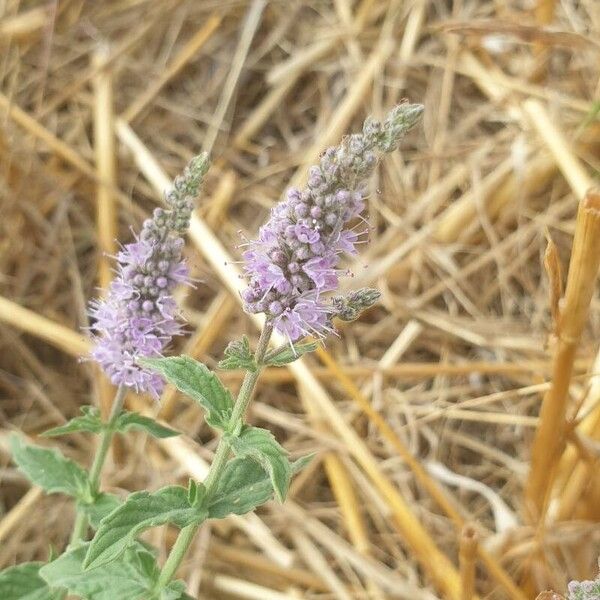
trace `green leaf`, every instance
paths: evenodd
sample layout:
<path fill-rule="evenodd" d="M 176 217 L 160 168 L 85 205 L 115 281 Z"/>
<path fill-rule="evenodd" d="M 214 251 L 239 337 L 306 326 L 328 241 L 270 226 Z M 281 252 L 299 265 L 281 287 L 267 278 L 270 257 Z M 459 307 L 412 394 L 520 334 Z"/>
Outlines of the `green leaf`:
<path fill-rule="evenodd" d="M 209 500 L 208 509 L 209 518 L 220 519 L 232 514 L 242 515 L 265 503 L 272 498 L 273 490 L 269 476 L 259 464 L 250 458 L 235 458 L 227 463 L 215 489 Z"/>
<path fill-rule="evenodd" d="M 188 595 L 185 591 L 186 587 L 185 582 L 179 580 L 175 580 L 170 582 L 160 593 L 159 600 L 195 600 Z"/>
<path fill-rule="evenodd" d="M 292 475 L 295 475 L 301 471 L 312 462 L 316 454 L 317 453 L 312 453 L 298 459 L 292 463 L 291 467 L 292 469 Z"/>
<path fill-rule="evenodd" d="M 124 433 L 132 429 L 144 431 L 157 438 L 166 438 L 178 435 L 180 434 L 176 431 L 160 424 L 153 419 L 134 412 L 124 411 L 117 417 L 112 429 L 117 432 Z M 50 437 L 79 432 L 83 432 L 100 433 L 107 428 L 107 424 L 102 421 L 98 409 L 94 407 L 87 406 L 81 408 L 82 415 L 74 418 L 62 426 L 51 429 L 42 435 Z"/>
<path fill-rule="evenodd" d="M 85 470 L 72 460 L 66 458 L 57 449 L 49 449 L 27 444 L 17 435 L 12 435 L 11 440 L 11 449 L 14 461 L 22 472 L 34 483 L 40 486 L 49 493 L 63 493 L 74 497 L 86 503 L 92 501 L 89 479 Z"/>
<path fill-rule="evenodd" d="M 243 336 L 241 340 L 235 340 L 229 343 L 224 352 L 226 358 L 219 362 L 218 367 L 225 370 L 243 369 L 254 372 L 258 369 L 255 359 L 252 354 L 247 336 Z"/>
<path fill-rule="evenodd" d="M 162 439 L 179 435 L 179 432 L 162 425 L 153 419 L 135 412 L 123 411 L 117 418 L 114 427 L 115 431 L 124 432 L 132 429 L 144 431 L 156 438 Z"/>
<path fill-rule="evenodd" d="M 253 510 L 271 499 L 273 495 L 273 489 L 269 475 L 265 471 L 257 462 L 247 456 L 243 458 L 235 458 L 228 462 L 214 492 L 208 500 L 208 506 L 209 518 L 221 519 L 230 514 L 242 515 Z M 294 462 L 291 466 L 292 473 L 295 474 L 301 470 L 312 460 L 313 456 L 309 455 Z"/>
<path fill-rule="evenodd" d="M 191 506 L 200 506 L 204 499 L 206 494 L 206 490 L 205 486 L 201 483 L 194 480 L 190 478 L 188 488 L 188 501 Z"/>
<path fill-rule="evenodd" d="M 144 431 L 157 438 L 166 438 L 178 435 L 180 434 L 176 431 L 160 424 L 153 419 L 134 412 L 123 411 L 117 418 L 112 428 L 117 432 L 124 433 L 132 429 Z M 74 418 L 64 425 L 49 430 L 42 435 L 51 437 L 78 432 L 83 432 L 100 433 L 107 428 L 107 424 L 102 421 L 98 409 L 94 407 L 87 406 L 81 408 L 82 415 Z"/>
<path fill-rule="evenodd" d="M 40 571 L 41 576 L 52 586 L 68 588 L 70 594 L 79 596 L 88 600 L 148 600 L 155 597 L 153 590 L 159 571 L 153 554 L 142 544 L 136 543 L 122 555 L 120 560 L 89 570 L 83 569 L 83 563 L 89 544 L 84 544 L 67 552 L 51 563 L 44 566 Z"/>
<path fill-rule="evenodd" d="M 91 569 L 84 569 L 83 562 L 90 545 L 89 542 L 71 550 L 43 568 L 41 574 L 50 585 L 67 588 L 71 594 L 90 600 L 194 600 L 185 591 L 185 583 L 181 581 L 172 581 L 160 592 L 154 591 L 161 570 L 156 562 L 155 553 L 148 547 L 140 542 L 135 542 L 124 553 L 119 560 Z M 62 596 L 58 598 L 48 598 L 48 600 L 62 600 Z"/>
<path fill-rule="evenodd" d="M 276 495 L 280 502 L 284 501 L 288 489 L 291 476 L 291 466 L 285 450 L 277 441 L 271 432 L 265 429 L 247 426 L 242 429 L 238 437 L 230 436 L 229 441 L 233 451 L 238 457 L 248 457 L 258 462 L 269 475 Z"/>
<path fill-rule="evenodd" d="M 80 408 L 82 415 L 75 417 L 64 425 L 51 429 L 42 434 L 44 437 L 53 437 L 78 432 L 90 432 L 96 434 L 102 432 L 105 427 L 101 419 L 97 408 L 90 406 L 84 406 Z"/>
<path fill-rule="evenodd" d="M 39 576 L 39 570 L 44 564 L 40 562 L 30 562 L 11 567 L 0 572 L 0 598 L 3 600 L 62 600 L 64 594 L 61 590 L 51 589 L 47 583 Z"/>
<path fill-rule="evenodd" d="M 309 342 L 283 346 L 268 353 L 263 361 L 266 366 L 284 366 L 298 359 L 303 355 L 314 351 L 318 346 L 318 344 L 314 342 Z"/>
<path fill-rule="evenodd" d="M 101 566 L 115 560 L 134 542 L 137 535 L 150 528 L 165 524 L 170 523 L 182 528 L 193 523 L 198 523 L 206 519 L 206 512 L 200 505 L 192 506 L 188 499 L 188 490 L 180 486 L 169 486 L 152 493 L 144 491 L 131 494 L 120 507 L 112 512 L 102 520 L 94 538 L 91 543 L 85 562 L 85 569 Z"/>
<path fill-rule="evenodd" d="M 121 499 L 115 495 L 107 493 L 99 493 L 92 503 L 79 503 L 87 515 L 91 526 L 95 529 L 99 528 L 100 521 L 107 516 L 122 504 Z"/>
<path fill-rule="evenodd" d="M 140 364 L 159 373 L 170 383 L 201 405 L 206 412 L 206 422 L 213 427 L 223 430 L 227 429 L 233 406 L 233 400 L 229 391 L 224 387 L 215 374 L 210 371 L 205 365 L 187 356 L 141 359 Z"/>

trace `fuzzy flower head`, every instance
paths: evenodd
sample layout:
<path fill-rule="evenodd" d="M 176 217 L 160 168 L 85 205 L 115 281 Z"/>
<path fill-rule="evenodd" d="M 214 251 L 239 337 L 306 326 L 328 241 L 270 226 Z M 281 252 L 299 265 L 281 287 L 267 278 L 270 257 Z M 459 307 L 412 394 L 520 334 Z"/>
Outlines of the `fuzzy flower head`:
<path fill-rule="evenodd" d="M 144 222 L 142 230 L 135 241 L 124 246 L 117 256 L 116 275 L 109 288 L 106 298 L 91 302 L 90 315 L 94 321 L 91 327 L 94 345 L 90 356 L 100 364 L 114 385 L 124 385 L 139 391 L 149 392 L 153 397 L 158 398 L 164 385 L 161 376 L 144 369 L 137 363 L 139 358 L 160 356 L 173 336 L 182 332 L 178 319 L 178 307 L 171 293 L 177 284 L 188 282 L 188 270 L 182 258 L 184 244 L 183 235 L 188 228 L 195 197 L 208 166 L 207 155 L 201 155 L 192 160 L 182 175 L 176 178 L 173 189 L 166 195 L 166 208 L 156 208 L 152 217 Z"/>
<path fill-rule="evenodd" d="M 382 123 L 370 118 L 364 123 L 362 133 L 350 135 L 343 140 L 339 146 L 329 148 L 322 154 L 319 164 L 310 168 L 305 189 L 289 188 L 285 199 L 273 208 L 269 220 L 260 230 L 258 238 L 250 243 L 244 257 L 248 286 L 242 294 L 246 311 L 250 313 L 264 313 L 273 320 L 277 330 L 293 341 L 307 335 L 324 336 L 331 328 L 331 316 L 340 311 L 323 296 L 337 289 L 342 271 L 339 267 L 341 253 L 355 254 L 359 235 L 351 225 L 357 221 L 365 206 L 366 184 L 377 163 L 378 155 L 396 150 L 400 138 L 417 123 L 423 110 L 423 106 L 404 103 L 394 108 Z"/>

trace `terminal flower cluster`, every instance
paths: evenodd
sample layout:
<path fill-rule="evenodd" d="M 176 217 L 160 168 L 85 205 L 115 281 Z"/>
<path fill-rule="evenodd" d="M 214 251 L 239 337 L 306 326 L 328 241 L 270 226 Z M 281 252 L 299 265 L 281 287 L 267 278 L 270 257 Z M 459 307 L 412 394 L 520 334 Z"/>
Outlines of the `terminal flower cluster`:
<path fill-rule="evenodd" d="M 155 208 L 152 218 L 145 221 L 141 232 L 135 241 L 124 246 L 117 256 L 117 269 L 106 298 L 92 302 L 90 312 L 94 322 L 91 328 L 94 339 L 92 358 L 99 363 L 115 385 L 123 385 L 139 391 L 145 391 L 158 399 L 164 384 L 160 376 L 141 367 L 138 363 L 139 358 L 160 356 L 172 337 L 182 332 L 178 319 L 178 309 L 172 293 L 176 285 L 188 282 L 188 270 L 182 258 L 183 236 L 188 227 L 198 190 L 208 166 L 207 155 L 202 155 L 193 159 L 182 175 L 175 180 L 174 187 L 166 196 L 166 208 Z"/>
<path fill-rule="evenodd" d="M 287 192 L 286 198 L 273 208 L 269 220 L 260 230 L 258 238 L 250 243 L 244 255 L 246 276 L 249 284 L 242 294 L 246 311 L 250 313 L 265 313 L 274 323 L 276 329 L 293 341 L 308 335 L 323 337 L 331 328 L 331 317 L 336 314 L 336 307 L 324 295 L 337 289 L 342 271 L 339 266 L 342 253 L 355 254 L 360 235 L 352 225 L 358 220 L 364 208 L 368 178 L 376 167 L 378 154 L 394 151 L 403 135 L 417 123 L 422 112 L 423 106 L 405 103 L 394 108 L 382 122 L 369 118 L 364 124 L 362 133 L 347 136 L 339 146 L 328 148 L 321 157 L 319 164 L 310 168 L 306 187 L 302 190 L 292 187 Z"/>

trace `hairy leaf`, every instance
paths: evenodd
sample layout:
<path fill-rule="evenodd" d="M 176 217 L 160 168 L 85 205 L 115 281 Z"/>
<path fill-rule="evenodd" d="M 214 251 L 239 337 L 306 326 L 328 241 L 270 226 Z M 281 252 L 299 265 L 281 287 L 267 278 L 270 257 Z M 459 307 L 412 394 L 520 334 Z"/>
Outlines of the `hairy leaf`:
<path fill-rule="evenodd" d="M 284 366 L 296 360 L 305 354 L 312 352 L 317 348 L 318 344 L 314 342 L 308 343 L 299 343 L 291 345 L 287 345 L 274 350 L 267 354 L 263 362 L 268 366 Z"/>
<path fill-rule="evenodd" d="M 269 476 L 259 464 L 250 458 L 235 458 L 227 463 L 215 489 L 209 500 L 208 511 L 209 517 L 219 519 L 231 514 L 243 515 L 271 499 L 273 491 Z"/>
<path fill-rule="evenodd" d="M 140 360 L 141 364 L 159 373 L 170 383 L 201 405 L 206 412 L 206 422 L 213 427 L 223 430 L 227 428 L 233 405 L 233 400 L 229 391 L 222 385 L 217 376 L 213 373 L 203 364 L 187 356 L 159 358 L 152 358 Z"/>
<path fill-rule="evenodd" d="M 209 518 L 221 519 L 230 514 L 243 515 L 270 500 L 273 495 L 273 489 L 269 475 L 265 471 L 257 462 L 248 457 L 232 459 L 226 466 L 215 490 L 208 502 Z M 312 460 L 312 455 L 298 460 L 291 465 L 292 473 L 297 473 Z"/>
<path fill-rule="evenodd" d="M 233 451 L 238 457 L 248 457 L 256 461 L 268 473 L 271 480 L 272 486 L 279 501 L 283 502 L 287 493 L 291 476 L 291 466 L 285 450 L 277 441 L 271 432 L 265 429 L 247 426 L 243 428 L 239 436 L 231 436 L 229 440 Z"/>
<path fill-rule="evenodd" d="M 134 412 L 124 411 L 118 416 L 114 426 L 115 430 L 121 432 L 125 432 L 132 429 L 137 430 L 144 431 L 156 438 L 162 439 L 179 435 L 179 432 L 162 425 L 153 419 Z"/>
<path fill-rule="evenodd" d="M 98 433 L 102 432 L 105 427 L 101 419 L 98 409 L 91 406 L 84 406 L 80 408 L 81 415 L 73 418 L 64 425 L 51 429 L 42 434 L 44 437 L 53 437 L 78 432 L 85 432 Z"/>
<path fill-rule="evenodd" d="M 206 495 L 206 490 L 205 485 L 201 483 L 191 478 L 190 477 L 187 491 L 188 497 L 188 501 L 190 505 L 196 507 L 201 506 L 205 499 Z"/>
<path fill-rule="evenodd" d="M 85 504 L 84 503 L 80 503 L 81 508 L 83 509 L 88 517 L 90 524 L 94 529 L 98 528 L 101 520 L 112 512 L 122 504 L 120 498 L 115 495 L 107 493 L 99 493 L 96 497 L 93 502 Z"/>
<path fill-rule="evenodd" d="M 199 506 L 191 506 L 188 497 L 188 490 L 180 486 L 169 486 L 152 493 L 144 491 L 131 494 L 120 507 L 112 512 L 102 520 L 94 538 L 91 543 L 84 563 L 86 569 L 91 569 L 114 561 L 124 552 L 127 547 L 134 543 L 136 536 L 147 529 L 164 524 L 170 523 L 182 528 L 192 523 L 200 523 L 206 516 L 206 512 Z"/>
<path fill-rule="evenodd" d="M 67 552 L 51 563 L 39 570 L 41 575 L 51 586 L 67 588 L 71 594 L 90 600 L 148 600 L 155 597 L 152 591 L 159 573 L 153 554 L 142 544 L 136 543 L 122 555 L 120 560 L 89 570 L 84 569 L 83 563 L 89 544 L 84 544 Z"/>
<path fill-rule="evenodd" d="M 64 594 L 62 590 L 51 589 L 47 583 L 39 576 L 39 570 L 44 564 L 40 562 L 30 562 L 11 567 L 0 572 L 0 598 L 3 600 L 62 600 Z"/>
<path fill-rule="evenodd" d="M 84 502 L 88 502 L 92 500 L 88 475 L 85 470 L 72 460 L 66 458 L 57 449 L 49 449 L 27 444 L 17 435 L 12 435 L 11 440 L 11 449 L 14 461 L 22 472 L 34 483 L 40 486 L 49 493 L 63 493 L 74 497 Z"/>
<path fill-rule="evenodd" d="M 220 361 L 218 365 L 220 369 L 228 370 L 239 369 L 244 369 L 253 372 L 257 370 L 257 364 L 252 354 L 247 336 L 243 336 L 241 340 L 235 340 L 229 343 L 224 352 L 226 358 Z"/>

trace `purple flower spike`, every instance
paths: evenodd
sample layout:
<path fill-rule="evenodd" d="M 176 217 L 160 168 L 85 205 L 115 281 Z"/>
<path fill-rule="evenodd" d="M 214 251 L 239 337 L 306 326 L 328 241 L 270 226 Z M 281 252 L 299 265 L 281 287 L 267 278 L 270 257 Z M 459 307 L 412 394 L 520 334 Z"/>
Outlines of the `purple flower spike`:
<path fill-rule="evenodd" d="M 164 385 L 162 377 L 139 366 L 138 358 L 160 356 L 173 336 L 181 333 L 181 326 L 177 321 L 178 309 L 172 293 L 176 284 L 188 282 L 188 270 L 182 258 L 184 242 L 182 236 L 187 229 L 199 187 L 208 168 L 208 157 L 204 154 L 193 159 L 180 177 L 176 178 L 173 189 L 166 196 L 167 209 L 155 208 L 152 218 L 145 221 L 141 232 L 134 242 L 128 244 L 118 253 L 116 275 L 111 284 L 106 298 L 91 302 L 90 314 L 94 321 L 92 327 L 94 346 L 90 356 L 100 364 L 114 385 L 124 385 L 140 392 L 148 392 L 158 400 Z"/>
<path fill-rule="evenodd" d="M 321 157 L 320 163 L 309 169 L 307 186 L 302 190 L 292 188 L 287 191 L 286 198 L 272 209 L 270 219 L 260 230 L 258 239 L 249 244 L 249 248 L 244 254 L 245 272 L 249 285 L 242 295 L 248 313 L 264 313 L 273 320 L 277 330 L 293 341 L 308 335 L 321 337 L 331 330 L 331 318 L 337 311 L 336 306 L 321 296 L 338 288 L 340 271 L 337 267 L 342 253 L 355 254 L 360 233 L 347 226 L 364 210 L 366 182 L 376 166 L 378 153 L 394 151 L 400 138 L 417 123 L 423 110 L 423 106 L 404 103 L 394 108 L 382 123 L 368 118 L 361 133 L 349 136 L 338 146 L 327 149 Z"/>

